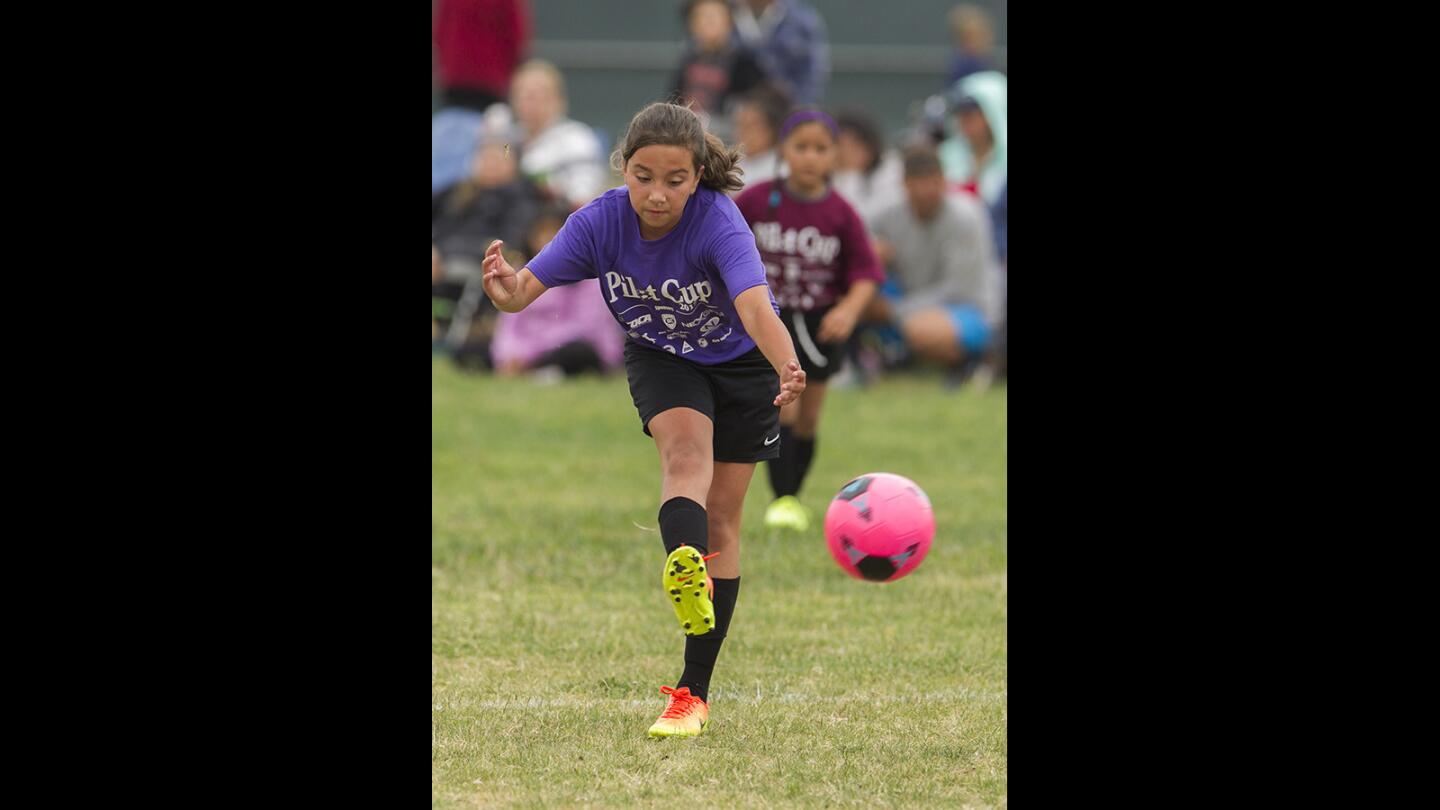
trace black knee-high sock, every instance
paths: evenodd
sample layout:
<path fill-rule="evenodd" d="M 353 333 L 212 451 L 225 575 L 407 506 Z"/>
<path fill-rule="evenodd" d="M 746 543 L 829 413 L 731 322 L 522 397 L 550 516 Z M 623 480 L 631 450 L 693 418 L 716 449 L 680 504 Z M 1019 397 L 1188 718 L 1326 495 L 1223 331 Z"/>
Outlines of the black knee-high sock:
<path fill-rule="evenodd" d="M 795 449 L 793 445 L 793 433 L 789 427 L 781 425 L 780 430 L 780 457 L 767 461 L 767 466 L 771 484 L 777 498 L 797 494 L 798 484 L 795 479 Z"/>
<path fill-rule="evenodd" d="M 659 512 L 659 525 L 662 541 L 667 555 L 682 545 L 689 545 L 699 550 L 702 555 L 708 553 L 708 518 L 705 508 L 693 500 L 683 497 L 673 497 L 663 503 Z"/>
<path fill-rule="evenodd" d="M 716 621 L 714 629 L 704 635 L 687 637 L 684 656 L 685 668 L 675 688 L 689 687 L 691 693 L 707 701 L 709 684 L 721 645 L 726 635 L 738 596 L 740 577 L 732 579 L 714 578 L 714 606 Z"/>
<path fill-rule="evenodd" d="M 797 494 L 801 487 L 810 467 L 818 437 L 805 438 L 795 437 L 793 443 L 795 447 L 795 459 L 792 473 L 794 485 L 794 493 Z"/>

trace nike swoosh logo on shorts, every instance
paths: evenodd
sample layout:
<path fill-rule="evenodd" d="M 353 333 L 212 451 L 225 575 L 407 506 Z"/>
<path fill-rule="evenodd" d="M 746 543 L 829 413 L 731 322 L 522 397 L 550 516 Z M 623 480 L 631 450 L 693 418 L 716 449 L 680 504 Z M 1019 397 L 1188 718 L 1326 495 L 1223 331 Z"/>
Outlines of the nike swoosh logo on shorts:
<path fill-rule="evenodd" d="M 769 439 L 764 441 L 764 445 L 769 446 L 779 439 L 779 434 L 777 434 Z"/>

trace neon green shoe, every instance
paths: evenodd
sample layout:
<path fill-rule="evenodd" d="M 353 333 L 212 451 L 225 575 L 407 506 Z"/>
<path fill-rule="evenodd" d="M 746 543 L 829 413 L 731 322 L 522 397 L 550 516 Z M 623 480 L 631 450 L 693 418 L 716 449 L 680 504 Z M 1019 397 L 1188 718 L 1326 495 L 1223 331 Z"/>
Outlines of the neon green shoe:
<path fill-rule="evenodd" d="M 808 511 L 795 496 L 785 496 L 777 499 L 767 508 L 764 519 L 764 525 L 769 529 L 787 529 L 799 532 L 804 532 L 808 530 L 810 521 Z"/>
<path fill-rule="evenodd" d="M 681 545 L 668 555 L 662 575 L 662 585 L 673 606 L 678 620 L 686 635 L 703 635 L 713 628 L 715 621 L 713 602 L 713 581 L 706 571 L 705 561 L 715 556 L 718 552 L 702 557 L 697 549 L 688 545 Z"/>
<path fill-rule="evenodd" d="M 648 731 L 650 737 L 699 736 L 708 726 L 708 706 L 705 701 L 691 694 L 687 686 L 676 689 L 663 685 L 659 690 L 664 694 L 669 695 L 669 701 L 664 711 Z"/>

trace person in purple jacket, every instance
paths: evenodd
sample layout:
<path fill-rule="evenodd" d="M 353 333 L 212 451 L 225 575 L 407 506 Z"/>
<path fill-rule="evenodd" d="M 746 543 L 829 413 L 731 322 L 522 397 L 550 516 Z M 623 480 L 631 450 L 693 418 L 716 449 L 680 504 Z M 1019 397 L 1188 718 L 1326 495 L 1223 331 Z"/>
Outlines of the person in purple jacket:
<path fill-rule="evenodd" d="M 765 513 L 765 526 L 807 531 L 810 517 L 797 496 L 814 456 L 819 419 L 829 379 L 842 365 L 847 343 L 859 317 L 886 278 L 860 216 L 832 187 L 829 180 L 837 158 L 838 126 L 829 115 L 816 109 L 801 109 L 790 114 L 779 127 L 780 155 L 789 172 L 785 177 L 748 187 L 735 201 L 754 233 L 784 323 L 800 353 L 801 364 L 809 383 L 802 397 L 781 411 L 781 455 L 767 464 L 775 499 Z"/>
<path fill-rule="evenodd" d="M 490 349 L 494 368 L 501 375 L 510 376 L 533 370 L 537 381 L 548 381 L 589 371 L 604 372 L 618 367 L 621 361 L 625 334 L 618 329 L 598 291 L 598 280 L 589 279 L 553 291 L 520 313 L 499 313 Z M 557 200 L 544 207 L 531 222 L 524 256 L 534 256 L 556 236 L 570 214 L 569 204 Z"/>
<path fill-rule="evenodd" d="M 667 556 L 662 573 L 663 588 L 686 634 L 684 669 L 676 688 L 661 686 L 669 704 L 648 733 L 652 736 L 695 736 L 708 726 L 708 684 L 735 606 L 739 587 L 739 530 L 743 501 L 757 462 L 780 455 L 779 408 L 792 403 L 804 391 L 806 378 L 771 293 L 752 232 L 726 192 L 740 187 L 737 152 L 705 130 L 695 112 L 678 105 L 655 102 L 636 114 L 611 162 L 623 173 L 626 186 L 608 191 L 571 215 L 557 236 L 518 273 L 505 261 L 499 240 L 491 244 L 482 265 L 484 290 L 501 311 L 518 313 L 551 287 L 595 278 L 611 314 L 627 332 L 624 354 L 629 387 L 645 433 L 654 439 L 661 460 L 660 534 Z"/>

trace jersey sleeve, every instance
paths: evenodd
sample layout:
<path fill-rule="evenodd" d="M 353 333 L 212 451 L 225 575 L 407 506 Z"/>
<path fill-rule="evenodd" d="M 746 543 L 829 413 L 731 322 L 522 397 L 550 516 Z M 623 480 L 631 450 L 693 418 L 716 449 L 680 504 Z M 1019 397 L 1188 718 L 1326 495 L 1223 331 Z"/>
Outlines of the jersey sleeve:
<path fill-rule="evenodd" d="M 555 237 L 534 257 L 525 265 L 546 288 L 571 284 L 585 279 L 598 277 L 596 253 L 597 249 L 595 234 L 598 219 L 602 213 L 602 197 L 570 215 Z"/>
<path fill-rule="evenodd" d="M 733 201 L 726 197 L 716 203 L 720 206 L 729 206 L 729 210 L 720 212 L 720 226 L 708 245 L 707 258 L 725 283 L 732 301 L 741 293 L 755 286 L 768 285 L 767 275 L 759 253 L 753 233 Z"/>

